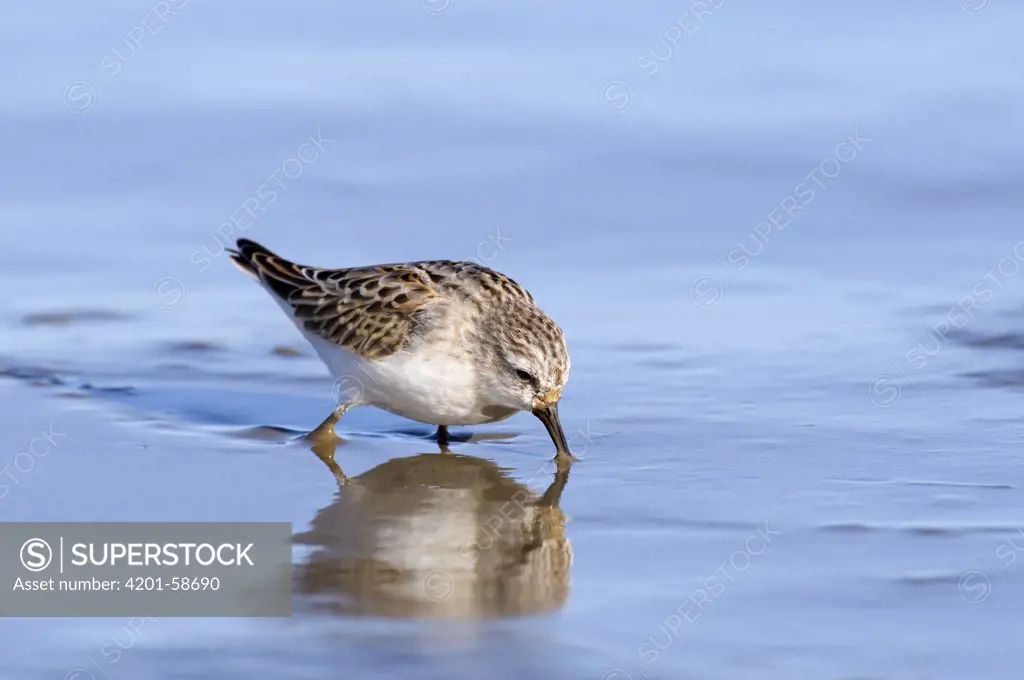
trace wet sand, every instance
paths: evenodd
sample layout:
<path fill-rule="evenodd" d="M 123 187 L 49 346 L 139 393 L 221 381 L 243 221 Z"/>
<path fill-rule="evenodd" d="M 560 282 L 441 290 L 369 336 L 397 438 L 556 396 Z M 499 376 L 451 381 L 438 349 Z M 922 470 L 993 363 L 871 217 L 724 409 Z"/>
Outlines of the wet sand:
<path fill-rule="evenodd" d="M 701 366 L 659 345 L 619 345 L 635 376 L 687 377 L 686 388 L 646 394 L 647 380 L 618 383 L 629 397 L 616 408 L 594 404 L 588 384 L 600 372 L 583 369 L 563 408 L 580 462 L 564 472 L 550 460 L 546 433 L 529 417 L 455 433 L 454 455 L 440 454 L 427 428 L 369 409 L 353 411 L 338 428 L 344 439 L 334 447 L 313 447 L 298 435 L 330 408 L 330 384 L 311 356 L 294 357 L 224 344 L 215 352 L 195 352 L 206 340 L 155 344 L 144 356 L 162 358 L 132 377 L 83 362 L 75 369 L 7 363 L 0 389 L 4 449 L 13 453 L 0 509 L 7 521 L 170 520 L 291 521 L 295 531 L 294 616 L 288 620 L 33 620 L 5 623 L 4 677 L 43 678 L 80 668 L 117 677 L 241 677 L 258 666 L 289 677 L 320 677 L 334 667 L 421 677 L 463 669 L 506 676 L 558 673 L 571 677 L 660 677 L 695 672 L 707 677 L 763 677 L 765 663 L 825 677 L 838 668 L 954 678 L 980 667 L 998 676 L 997 650 L 1010 648 L 1021 583 L 1013 564 L 1020 539 L 1016 498 L 1024 477 L 1008 438 L 1015 419 L 999 419 L 1004 395 L 959 377 L 953 391 L 905 389 L 893 410 L 872 404 L 866 383 L 850 391 L 832 382 L 829 403 L 816 405 L 822 382 L 797 362 L 749 361 L 743 398 L 720 380 L 709 355 Z M 971 401 L 973 414 L 920 425 L 912 414 L 944 400 Z M 773 402 L 770 377 L 788 370 L 787 399 Z M 978 341 L 948 351 L 971 364 Z M 600 349 L 583 346 L 580 364 L 599 364 Z"/>

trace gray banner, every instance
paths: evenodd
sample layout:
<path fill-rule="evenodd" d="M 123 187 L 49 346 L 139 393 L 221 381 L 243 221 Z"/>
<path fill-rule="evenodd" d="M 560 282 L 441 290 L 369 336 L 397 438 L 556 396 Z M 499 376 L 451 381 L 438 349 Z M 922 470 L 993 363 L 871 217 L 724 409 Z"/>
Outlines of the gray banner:
<path fill-rule="evenodd" d="M 291 615 L 291 525 L 287 523 L 230 523 L 0 523 L 0 617 L 99 617 L 122 616 L 180 617 L 266 617 Z"/>

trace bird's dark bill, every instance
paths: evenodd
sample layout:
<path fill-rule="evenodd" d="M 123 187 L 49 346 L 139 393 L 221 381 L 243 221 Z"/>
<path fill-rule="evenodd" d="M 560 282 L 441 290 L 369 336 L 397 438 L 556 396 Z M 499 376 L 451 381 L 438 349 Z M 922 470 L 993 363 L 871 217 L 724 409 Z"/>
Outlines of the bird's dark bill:
<path fill-rule="evenodd" d="M 556 447 L 558 452 L 563 453 L 570 454 L 568 444 L 560 420 L 556 403 L 544 408 L 533 410 L 533 414 L 543 423 Z"/>

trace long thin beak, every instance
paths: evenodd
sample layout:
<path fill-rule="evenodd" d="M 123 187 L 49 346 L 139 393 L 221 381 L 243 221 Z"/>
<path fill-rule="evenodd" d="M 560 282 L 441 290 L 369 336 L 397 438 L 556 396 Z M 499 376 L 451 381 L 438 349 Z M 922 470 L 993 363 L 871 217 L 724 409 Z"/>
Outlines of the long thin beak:
<path fill-rule="evenodd" d="M 532 413 L 541 420 L 555 445 L 558 453 L 565 453 L 571 455 L 565 435 L 560 421 L 557 407 L 557 403 L 553 403 L 543 408 L 533 410 Z"/>

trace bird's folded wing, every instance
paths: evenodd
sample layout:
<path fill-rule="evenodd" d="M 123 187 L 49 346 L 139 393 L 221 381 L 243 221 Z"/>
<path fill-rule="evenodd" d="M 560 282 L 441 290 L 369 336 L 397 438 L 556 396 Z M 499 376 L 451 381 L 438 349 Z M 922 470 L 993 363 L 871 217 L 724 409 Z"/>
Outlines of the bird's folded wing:
<path fill-rule="evenodd" d="M 441 298 L 429 275 L 414 264 L 398 264 L 346 269 L 324 269 L 292 263 L 253 242 L 242 239 L 238 243 L 239 251 L 233 256 L 238 265 L 255 276 L 279 298 L 291 307 L 299 325 L 308 332 L 369 359 L 382 359 L 405 347 L 411 339 L 425 307 Z"/>

